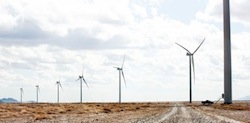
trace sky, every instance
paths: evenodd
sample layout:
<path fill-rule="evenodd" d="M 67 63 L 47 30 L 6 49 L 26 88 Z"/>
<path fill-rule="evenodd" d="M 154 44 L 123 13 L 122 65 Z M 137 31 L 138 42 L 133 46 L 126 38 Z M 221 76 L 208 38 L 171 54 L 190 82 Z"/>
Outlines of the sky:
<path fill-rule="evenodd" d="M 0 94 L 0 98 L 11 97 L 20 100 L 20 87 L 24 89 L 23 101 L 36 100 L 36 85 L 40 85 L 39 102 L 57 102 L 57 90 L 56 81 L 60 79 L 63 89 L 60 90 L 60 102 L 80 102 L 80 83 L 76 80 L 82 73 L 82 69 L 84 64 L 84 77 L 90 87 L 83 86 L 83 102 L 118 102 L 119 72 L 113 67 L 121 67 L 124 55 L 127 56 L 123 67 L 127 86 L 122 80 L 122 102 L 164 101 L 189 101 L 189 60 L 184 50 L 174 43 L 177 42 L 193 52 L 205 37 L 206 38 L 199 50 L 194 55 L 196 81 L 192 83 L 193 100 L 218 100 L 224 91 L 223 66 L 223 25 L 222 0 L 107 0 L 4 0 L 0 0 Z M 245 96 L 250 95 L 250 59 L 249 50 L 250 31 L 249 0 L 231 0 L 231 37 L 232 59 L 232 95 L 234 100 Z"/>

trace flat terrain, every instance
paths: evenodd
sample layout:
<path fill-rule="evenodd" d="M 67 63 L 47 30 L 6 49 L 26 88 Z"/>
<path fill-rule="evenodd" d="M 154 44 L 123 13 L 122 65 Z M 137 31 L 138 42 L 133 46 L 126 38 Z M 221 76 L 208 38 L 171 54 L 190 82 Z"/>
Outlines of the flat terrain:
<path fill-rule="evenodd" d="M 132 122 L 130 123 L 160 122 L 167 123 L 171 122 L 178 123 L 189 123 L 193 122 L 212 123 L 220 123 L 233 122 L 231 123 L 243 122 L 250 123 L 250 102 L 244 102 L 234 103 L 230 105 L 219 104 L 215 104 L 211 106 L 203 106 L 199 103 L 195 103 L 191 104 L 182 102 L 173 102 L 171 103 L 166 102 L 162 103 L 124 103 L 120 104 L 114 103 L 87 103 L 79 104 L 75 103 L 63 104 L 52 104 L 48 103 L 40 104 L 0 104 L 0 123 L 21 123 L 34 122 L 39 123 L 43 122 L 64 123 L 75 123 L 88 122 L 90 123 L 95 122 L 106 123 L 110 122 L 121 123 L 125 123 Z"/>

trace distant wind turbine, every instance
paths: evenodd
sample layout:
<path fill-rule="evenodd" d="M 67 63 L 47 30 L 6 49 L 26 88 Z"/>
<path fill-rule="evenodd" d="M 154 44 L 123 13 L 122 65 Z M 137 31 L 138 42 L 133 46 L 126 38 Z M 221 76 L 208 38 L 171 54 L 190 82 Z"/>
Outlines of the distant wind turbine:
<path fill-rule="evenodd" d="M 60 81 L 60 77 L 59 76 L 59 81 L 56 82 L 57 88 L 57 103 L 59 103 L 59 87 L 60 85 L 61 89 L 63 89 Z"/>
<path fill-rule="evenodd" d="M 119 69 L 119 67 L 113 67 L 116 68 L 119 72 L 119 103 L 121 103 L 121 74 L 122 76 L 126 87 L 125 75 L 124 77 L 124 74 L 123 69 L 125 58 L 125 54 L 124 57 L 122 65 Z"/>
<path fill-rule="evenodd" d="M 23 88 L 24 87 L 20 88 L 20 101 L 22 104 L 22 97 L 24 93 Z"/>
<path fill-rule="evenodd" d="M 197 51 L 203 43 L 205 41 L 205 37 L 199 46 L 198 46 L 196 50 L 192 53 L 187 49 L 181 45 L 177 43 L 176 44 L 183 48 L 183 49 L 187 51 L 187 54 L 185 55 L 189 56 L 189 72 L 190 76 L 189 74 L 190 78 L 190 103 L 192 103 L 192 69 L 193 67 L 194 81 L 195 83 L 195 73 L 194 60 L 193 56 Z"/>
<path fill-rule="evenodd" d="M 38 104 L 38 97 L 40 90 L 39 85 L 36 85 L 36 100 Z"/>
<path fill-rule="evenodd" d="M 82 75 L 80 75 L 78 79 L 76 81 L 80 80 L 80 103 L 82 103 L 82 81 L 84 81 L 84 82 L 88 88 L 88 85 L 84 77 L 83 78 L 83 73 L 84 67 L 83 65 L 82 71 Z"/>

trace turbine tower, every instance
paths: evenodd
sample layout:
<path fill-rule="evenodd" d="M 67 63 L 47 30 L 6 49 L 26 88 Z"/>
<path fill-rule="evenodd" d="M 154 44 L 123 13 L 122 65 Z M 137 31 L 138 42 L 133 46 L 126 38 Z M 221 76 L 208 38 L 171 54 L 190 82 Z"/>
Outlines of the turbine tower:
<path fill-rule="evenodd" d="M 24 93 L 23 88 L 24 87 L 20 88 L 20 101 L 22 104 L 22 96 Z"/>
<path fill-rule="evenodd" d="M 83 73 L 84 67 L 83 65 L 82 71 L 82 75 L 80 75 L 78 79 L 76 81 L 80 80 L 80 103 L 82 103 L 82 82 L 83 80 L 87 87 L 88 87 L 87 83 L 83 76 Z"/>
<path fill-rule="evenodd" d="M 192 103 L 192 67 L 193 69 L 194 81 L 195 83 L 195 73 L 194 60 L 193 56 L 197 51 L 203 43 L 205 41 L 205 37 L 199 46 L 198 46 L 196 50 L 192 53 L 187 49 L 181 45 L 177 43 L 176 44 L 183 48 L 183 49 L 187 51 L 187 54 L 185 55 L 189 56 L 189 70 L 190 84 L 190 101 L 188 102 Z"/>
<path fill-rule="evenodd" d="M 60 85 L 61 89 L 63 89 L 60 81 L 60 77 L 59 76 L 59 81 L 56 82 L 57 88 L 57 103 L 59 103 L 59 87 Z"/>
<path fill-rule="evenodd" d="M 121 103 L 121 74 L 122 76 L 126 87 L 125 75 L 124 77 L 124 74 L 123 69 L 125 58 L 125 54 L 124 57 L 122 65 L 119 69 L 119 67 L 113 67 L 116 68 L 119 72 L 119 103 Z"/>
<path fill-rule="evenodd" d="M 224 95 L 225 95 L 224 99 L 224 103 L 227 104 L 231 104 L 232 102 L 232 82 L 231 59 L 231 36 L 230 29 L 230 7 L 229 0 L 223 0 L 223 4 L 224 26 Z"/>
<path fill-rule="evenodd" d="M 36 101 L 38 104 L 38 95 L 40 91 L 39 85 L 36 85 Z"/>

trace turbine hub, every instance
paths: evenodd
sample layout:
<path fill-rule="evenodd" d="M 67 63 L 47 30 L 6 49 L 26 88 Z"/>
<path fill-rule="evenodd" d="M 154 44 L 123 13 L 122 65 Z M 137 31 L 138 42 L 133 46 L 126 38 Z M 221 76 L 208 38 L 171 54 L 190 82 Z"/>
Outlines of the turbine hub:
<path fill-rule="evenodd" d="M 185 55 L 189 56 L 193 54 L 187 52 L 188 53 Z"/>

